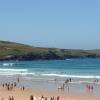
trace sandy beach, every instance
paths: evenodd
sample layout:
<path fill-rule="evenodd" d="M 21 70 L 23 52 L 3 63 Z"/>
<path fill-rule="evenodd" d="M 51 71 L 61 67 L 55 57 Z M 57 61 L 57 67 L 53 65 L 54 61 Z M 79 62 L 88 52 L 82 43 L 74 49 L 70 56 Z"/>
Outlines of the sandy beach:
<path fill-rule="evenodd" d="M 49 92 L 41 91 L 35 91 L 28 89 L 27 89 L 23 91 L 21 91 L 21 90 L 17 88 L 12 91 L 8 91 L 2 88 L 0 88 L 0 100 L 2 100 L 3 97 L 3 100 L 10 100 L 8 98 L 10 97 L 8 96 L 13 96 L 14 98 L 14 100 L 30 100 L 30 96 L 33 95 L 36 99 L 37 100 L 41 100 L 41 96 L 43 95 L 43 96 L 48 98 L 48 100 L 50 100 L 50 97 L 55 96 L 55 99 L 58 95 L 60 98 L 59 100 L 100 100 L 100 97 L 99 96 L 87 95 L 82 95 L 84 96 L 80 95 L 72 95 L 74 94 L 70 95 L 67 94 L 54 92 L 54 94 L 52 91 L 52 93 L 48 91 Z"/>
<path fill-rule="evenodd" d="M 28 80 L 24 78 L 21 77 L 18 83 L 17 82 L 18 80 L 14 78 L 16 77 L 7 78 L 8 77 L 1 79 L 0 82 L 1 82 L 0 89 L 0 100 L 11 100 L 8 98 L 14 96 L 14 100 L 30 100 L 30 96 L 33 96 L 34 98 L 34 100 L 46 100 L 45 98 L 47 98 L 47 100 L 51 100 L 53 99 L 49 99 L 52 97 L 56 98 L 54 100 L 57 100 L 57 98 L 58 96 L 59 98 L 58 100 L 96 100 L 100 100 L 100 96 L 98 95 L 96 91 L 98 90 L 92 91 L 90 91 L 90 92 L 86 90 L 85 92 L 85 88 L 81 87 L 85 85 L 83 84 L 79 84 L 81 85 L 77 84 L 73 83 L 74 84 L 70 83 L 69 88 L 69 90 L 65 89 L 65 90 L 58 89 L 52 86 L 56 84 L 52 82 L 51 83 L 46 81 L 44 82 L 40 80 L 41 81 L 36 81 L 35 79 L 34 83 L 32 80 Z M 16 82 L 17 86 L 13 87 L 12 91 L 5 86 L 5 82 L 8 82 L 9 86 L 13 83 L 11 82 Z M 41 98 L 43 95 L 44 99 Z M 23 88 L 24 85 L 24 90 Z M 2 79 L 2 83 L 1 81 Z M 80 91 L 81 90 L 83 91 Z"/>

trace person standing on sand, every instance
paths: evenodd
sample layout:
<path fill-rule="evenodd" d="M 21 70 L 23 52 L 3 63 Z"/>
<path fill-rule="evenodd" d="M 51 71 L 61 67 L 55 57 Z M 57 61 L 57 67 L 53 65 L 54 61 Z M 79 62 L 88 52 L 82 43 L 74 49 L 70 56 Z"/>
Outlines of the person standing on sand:
<path fill-rule="evenodd" d="M 44 100 L 44 96 L 43 97 L 42 95 L 41 100 Z"/>
<path fill-rule="evenodd" d="M 33 96 L 31 94 L 30 99 L 30 100 L 34 100 Z"/>
<path fill-rule="evenodd" d="M 92 85 L 91 88 L 91 92 L 93 92 L 94 87 Z"/>
<path fill-rule="evenodd" d="M 53 100 L 52 96 L 50 99 L 51 100 Z"/>
<path fill-rule="evenodd" d="M 25 89 L 24 85 L 22 88 L 23 92 Z"/>
<path fill-rule="evenodd" d="M 17 81 L 19 84 L 19 77 L 18 75 Z"/>
<path fill-rule="evenodd" d="M 73 80 L 70 78 L 69 81 L 70 82 Z"/>
<path fill-rule="evenodd" d="M 7 100 L 12 100 L 12 99 L 9 95 L 9 99 Z"/>
<path fill-rule="evenodd" d="M 11 100 L 14 100 L 14 97 L 12 96 Z"/>
<path fill-rule="evenodd" d="M 2 87 L 4 87 L 4 83 L 3 82 Z"/>
<path fill-rule="evenodd" d="M 60 97 L 58 95 L 57 100 L 60 100 Z"/>
<path fill-rule="evenodd" d="M 54 100 L 54 96 L 53 95 L 53 100 Z"/>
<path fill-rule="evenodd" d="M 18 86 L 17 85 L 16 81 L 15 83 L 14 81 L 14 87 Z"/>
<path fill-rule="evenodd" d="M 9 83 L 7 87 L 8 91 L 10 90 Z"/>

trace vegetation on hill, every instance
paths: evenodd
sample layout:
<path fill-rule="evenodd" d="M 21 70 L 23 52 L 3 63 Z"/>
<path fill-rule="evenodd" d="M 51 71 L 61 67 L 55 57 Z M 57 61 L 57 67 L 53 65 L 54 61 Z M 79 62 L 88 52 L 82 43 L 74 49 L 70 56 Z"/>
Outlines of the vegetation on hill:
<path fill-rule="evenodd" d="M 34 47 L 27 45 L 17 43 L 5 41 L 0 41 L 0 60 L 45 60 L 56 59 L 60 59 L 75 58 L 82 58 L 89 57 L 91 58 L 100 57 L 100 50 L 88 50 L 72 49 L 67 49 L 51 48 L 46 48 L 38 47 Z"/>

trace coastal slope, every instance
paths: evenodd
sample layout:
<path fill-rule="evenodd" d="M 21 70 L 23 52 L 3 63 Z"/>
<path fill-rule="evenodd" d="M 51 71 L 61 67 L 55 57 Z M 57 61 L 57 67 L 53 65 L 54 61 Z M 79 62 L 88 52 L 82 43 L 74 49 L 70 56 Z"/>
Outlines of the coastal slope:
<path fill-rule="evenodd" d="M 50 48 L 36 47 L 23 44 L 13 42 L 5 41 L 0 41 L 0 60 L 54 60 L 72 58 L 93 58 L 100 57 L 100 52 L 99 48 L 98 50 L 89 50 L 73 49 L 64 49 L 54 48 Z"/>

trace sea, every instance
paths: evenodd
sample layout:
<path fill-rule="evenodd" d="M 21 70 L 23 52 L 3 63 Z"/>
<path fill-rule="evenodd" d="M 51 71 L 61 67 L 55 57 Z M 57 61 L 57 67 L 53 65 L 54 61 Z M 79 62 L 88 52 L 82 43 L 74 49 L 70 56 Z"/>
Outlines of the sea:
<path fill-rule="evenodd" d="M 87 58 L 83 58 L 85 59 L 74 59 L 58 60 L 46 60 L 30 61 L 0 61 L 0 76 L 10 77 L 11 76 L 18 75 L 22 75 L 23 77 L 32 78 L 46 78 L 50 77 L 51 79 L 55 77 L 60 78 L 79 78 L 83 79 L 82 78 L 86 79 L 90 78 L 88 79 L 95 78 L 100 79 L 100 58 L 91 58 L 93 59 Z"/>
<path fill-rule="evenodd" d="M 25 87 L 30 88 L 34 90 L 48 91 L 57 91 L 57 88 L 62 85 L 65 81 L 65 80 L 70 78 L 72 81 L 73 82 L 69 84 L 70 88 L 70 92 L 72 93 L 79 94 L 83 94 L 83 93 L 87 94 L 86 90 L 85 88 L 87 84 L 91 84 L 94 85 L 95 80 L 98 80 L 97 84 L 96 82 L 94 89 L 95 88 L 94 94 L 99 95 L 100 93 L 100 58 L 91 58 L 93 59 L 88 58 L 80 59 L 82 58 L 78 59 L 74 59 L 58 60 L 47 60 L 29 61 L 0 61 L 0 84 L 4 83 L 5 82 L 13 82 L 17 80 L 18 77 L 20 80 L 20 82 L 19 87 L 24 85 Z M 68 92 L 66 89 L 65 93 Z"/>

